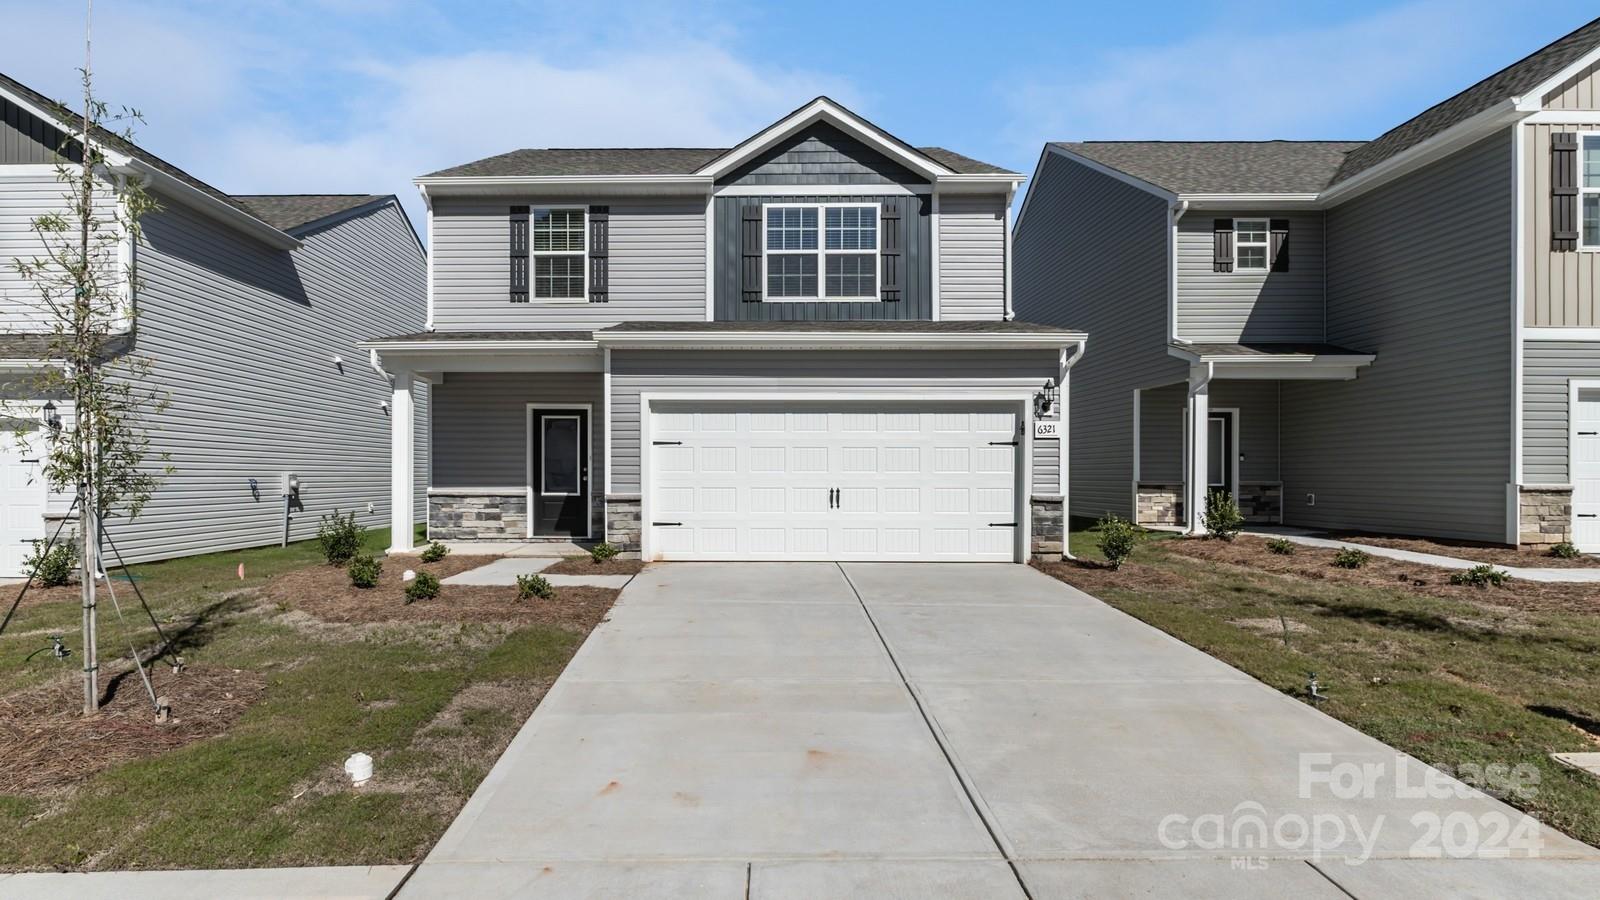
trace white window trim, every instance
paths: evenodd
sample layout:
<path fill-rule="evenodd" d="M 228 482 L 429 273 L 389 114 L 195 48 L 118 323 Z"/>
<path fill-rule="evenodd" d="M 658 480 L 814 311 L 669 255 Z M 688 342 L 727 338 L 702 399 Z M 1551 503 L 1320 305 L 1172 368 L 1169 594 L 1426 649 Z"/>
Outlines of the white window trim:
<path fill-rule="evenodd" d="M 528 272 L 528 295 L 530 303 L 547 304 L 588 303 L 590 293 L 590 274 L 589 251 L 590 245 L 589 214 L 587 205 L 538 205 L 529 207 L 528 236 L 529 265 Z M 539 251 L 535 249 L 535 218 L 539 211 L 553 212 L 577 210 L 582 218 L 583 245 L 581 251 Z M 536 258 L 541 257 L 567 257 L 579 255 L 583 279 L 582 291 L 578 297 L 540 297 L 536 296 L 537 271 Z"/>
<path fill-rule="evenodd" d="M 1234 223 L 1234 272 L 1266 273 L 1269 269 L 1271 262 L 1271 241 L 1270 220 L 1265 218 L 1235 218 Z M 1246 266 L 1242 263 L 1240 250 L 1245 246 L 1263 247 L 1263 266 Z M 1262 242 L 1251 242 L 1247 245 L 1239 238 L 1244 229 L 1240 226 L 1244 223 L 1261 223 L 1260 231 L 1266 236 Z"/>
<path fill-rule="evenodd" d="M 1575 154 L 1573 180 L 1578 192 L 1575 213 L 1578 234 L 1577 247 L 1580 252 L 1600 252 L 1600 245 L 1586 244 L 1584 240 L 1583 214 L 1584 198 L 1589 195 L 1600 196 L 1600 187 L 1585 187 L 1583 183 L 1584 145 L 1590 138 L 1600 142 L 1600 131 L 1577 131 L 1577 153 Z"/>
<path fill-rule="evenodd" d="M 764 302 L 881 302 L 882 288 L 881 247 L 882 243 L 882 202 L 833 202 L 827 203 L 775 202 L 762 204 L 761 213 L 762 245 L 762 296 Z M 836 297 L 826 296 L 826 258 L 829 252 L 826 248 L 826 211 L 833 208 L 872 208 L 875 212 L 875 245 L 872 252 L 874 283 L 878 288 L 876 295 L 868 296 Z M 773 297 L 768 294 L 767 261 L 770 254 L 789 256 L 800 255 L 809 251 L 770 250 L 767 246 L 767 220 L 766 211 L 770 209 L 794 208 L 813 208 L 818 211 L 817 248 L 815 252 L 817 259 L 817 295 L 808 297 Z M 838 255 L 864 255 L 864 251 L 836 250 L 831 252 Z"/>

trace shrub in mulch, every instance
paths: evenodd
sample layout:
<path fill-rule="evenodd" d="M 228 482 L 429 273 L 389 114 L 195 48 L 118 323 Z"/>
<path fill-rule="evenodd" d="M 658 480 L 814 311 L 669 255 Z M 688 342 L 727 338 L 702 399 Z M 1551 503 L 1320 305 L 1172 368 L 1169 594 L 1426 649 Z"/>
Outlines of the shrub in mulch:
<path fill-rule="evenodd" d="M 225 732 L 265 691 L 265 681 L 254 672 L 207 665 L 190 666 L 177 675 L 158 662 L 151 675 L 157 695 L 166 698 L 173 712 L 170 721 L 159 724 L 139 677 L 126 662 L 119 668 L 103 667 L 102 677 L 108 693 L 97 716 L 82 717 L 81 680 L 68 675 L 37 687 L 0 697 L 0 784 L 6 793 L 37 795 L 68 787 L 104 769 L 135 759 L 157 755 Z"/>
<path fill-rule="evenodd" d="M 640 559 L 625 559 L 612 556 L 602 561 L 597 561 L 588 556 L 569 556 L 542 571 L 546 574 L 577 575 L 633 575 L 642 570 L 645 564 Z"/>
<path fill-rule="evenodd" d="M 1326 535 L 1337 539 L 1383 547 L 1449 556 L 1474 562 L 1513 567 L 1542 568 L 1600 567 L 1600 557 L 1579 554 L 1574 546 L 1569 557 L 1555 551 L 1556 544 L 1547 549 L 1521 549 L 1478 542 L 1441 539 L 1435 540 L 1387 535 L 1373 535 L 1357 532 L 1336 532 Z"/>
<path fill-rule="evenodd" d="M 554 598 L 555 594 L 554 588 L 547 579 L 540 574 L 523 574 L 516 577 L 517 599 L 523 601 L 534 599 L 548 600 Z"/>

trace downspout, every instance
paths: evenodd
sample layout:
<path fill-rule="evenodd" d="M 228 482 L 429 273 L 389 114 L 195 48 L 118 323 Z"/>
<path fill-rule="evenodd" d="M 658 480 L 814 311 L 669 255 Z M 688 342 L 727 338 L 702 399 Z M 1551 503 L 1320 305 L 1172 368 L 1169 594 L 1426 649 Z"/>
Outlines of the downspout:
<path fill-rule="evenodd" d="M 425 225 L 428 242 L 426 264 L 426 307 L 424 331 L 431 332 L 435 331 L 434 310 L 434 267 L 435 249 L 433 245 L 434 237 L 434 212 L 431 198 L 425 186 L 418 186 L 425 204 L 426 210 L 426 221 Z"/>
<path fill-rule="evenodd" d="M 1168 276 L 1169 284 L 1167 318 L 1168 344 L 1178 342 L 1177 313 L 1178 280 L 1177 273 L 1177 239 L 1178 223 L 1188 210 L 1190 205 L 1188 200 L 1176 200 L 1168 207 L 1171 213 L 1168 240 Z"/>
<path fill-rule="evenodd" d="M 1059 376 L 1061 403 L 1061 419 L 1063 426 L 1060 442 L 1060 489 L 1062 498 L 1063 528 L 1063 557 L 1068 560 L 1077 561 L 1070 549 L 1070 440 L 1071 432 L 1069 415 L 1071 394 L 1069 387 L 1070 371 L 1082 357 L 1086 349 L 1086 339 L 1079 341 L 1069 355 L 1063 350 Z"/>

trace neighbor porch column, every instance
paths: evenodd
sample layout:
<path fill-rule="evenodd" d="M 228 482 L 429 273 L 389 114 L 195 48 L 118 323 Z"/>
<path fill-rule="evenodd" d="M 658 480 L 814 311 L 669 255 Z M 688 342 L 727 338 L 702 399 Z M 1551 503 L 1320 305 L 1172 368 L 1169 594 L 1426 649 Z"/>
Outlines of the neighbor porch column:
<path fill-rule="evenodd" d="M 1202 518 L 1209 482 L 1208 437 L 1210 372 L 1197 366 L 1191 373 L 1187 410 L 1186 435 L 1188 468 L 1185 474 L 1187 530 L 1190 535 L 1202 535 L 1207 532 Z"/>
<path fill-rule="evenodd" d="M 409 369 L 391 370 L 392 394 L 390 405 L 391 435 L 391 554 L 414 550 L 414 404 L 413 395 L 414 375 Z"/>

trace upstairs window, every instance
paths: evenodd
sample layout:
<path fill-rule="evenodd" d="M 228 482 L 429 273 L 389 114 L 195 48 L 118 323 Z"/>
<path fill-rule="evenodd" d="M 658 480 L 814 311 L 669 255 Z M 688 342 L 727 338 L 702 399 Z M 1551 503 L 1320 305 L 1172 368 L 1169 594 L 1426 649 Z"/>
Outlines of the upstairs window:
<path fill-rule="evenodd" d="M 587 253 L 585 208 L 533 208 L 530 213 L 532 272 L 532 291 L 535 299 L 587 299 Z"/>
<path fill-rule="evenodd" d="M 1263 272 L 1267 271 L 1270 257 L 1269 248 L 1270 244 L 1268 219 L 1235 219 L 1235 271 L 1248 271 Z"/>
<path fill-rule="evenodd" d="M 880 211 L 877 205 L 845 204 L 770 204 L 765 207 L 765 248 L 766 300 L 878 300 L 878 222 Z"/>
<path fill-rule="evenodd" d="M 1600 249 L 1600 134 L 1584 134 L 1581 140 L 1578 165 L 1580 204 L 1580 246 L 1587 250 Z"/>

